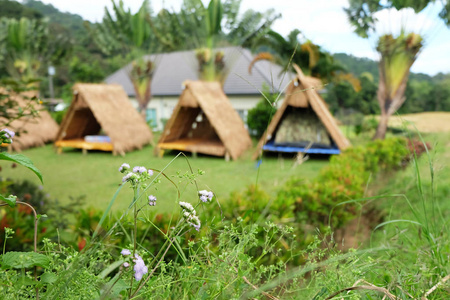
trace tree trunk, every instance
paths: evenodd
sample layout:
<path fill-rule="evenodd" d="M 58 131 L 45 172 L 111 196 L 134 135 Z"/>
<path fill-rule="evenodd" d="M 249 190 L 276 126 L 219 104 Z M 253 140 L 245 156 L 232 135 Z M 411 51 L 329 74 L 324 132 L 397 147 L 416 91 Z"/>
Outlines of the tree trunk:
<path fill-rule="evenodd" d="M 388 114 L 381 114 L 379 122 L 378 127 L 375 134 L 373 138 L 373 140 L 380 139 L 384 139 L 387 131 L 389 116 Z"/>
<path fill-rule="evenodd" d="M 141 103 L 139 103 L 139 111 L 145 122 L 147 122 L 147 111 L 146 106 L 148 105 Z"/>

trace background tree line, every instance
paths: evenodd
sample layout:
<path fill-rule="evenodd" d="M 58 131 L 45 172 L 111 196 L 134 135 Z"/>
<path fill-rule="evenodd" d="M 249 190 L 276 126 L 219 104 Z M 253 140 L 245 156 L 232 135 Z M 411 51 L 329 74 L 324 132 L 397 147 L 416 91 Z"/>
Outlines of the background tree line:
<path fill-rule="evenodd" d="M 379 75 L 376 61 L 365 58 L 358 58 L 342 53 L 332 55 L 308 41 L 300 41 L 296 38 L 300 31 L 294 31 L 285 38 L 269 29 L 272 22 L 277 18 L 273 12 L 254 14 L 245 11 L 240 23 L 252 28 L 246 28 L 231 21 L 239 11 L 238 1 L 227 1 L 224 10 L 228 21 L 221 32 L 223 42 L 217 41 L 222 46 L 227 39 L 229 44 L 242 44 L 258 52 L 266 50 L 274 55 L 276 62 L 284 65 L 298 42 L 302 44 L 297 51 L 298 60 L 304 63 L 302 68 L 311 67 L 311 73 L 326 79 L 326 87 L 324 96 L 334 114 L 343 109 L 350 109 L 366 114 L 379 114 L 379 108 L 376 97 Z M 19 19 L 23 17 L 42 22 L 47 19 L 49 34 L 57 40 L 64 38 L 65 54 L 64 62 L 57 65 L 54 80 L 57 96 L 70 99 L 70 88 L 74 82 L 100 82 L 108 75 L 130 62 L 130 58 L 113 51 L 106 53 L 94 40 L 87 28 L 95 26 L 74 14 L 60 12 L 54 7 L 35 0 L 28 0 L 21 3 L 10 0 L 0 0 L 0 17 Z M 405 93 L 407 100 L 399 110 L 400 113 L 411 113 L 425 111 L 450 111 L 450 74 L 438 74 L 434 76 L 411 73 Z M 183 40 L 182 32 L 173 32 L 161 22 L 152 24 L 161 31 L 167 39 L 159 51 L 171 51 L 186 47 L 175 43 Z M 156 15 L 165 18 L 175 25 L 185 25 L 190 17 L 183 12 L 176 13 L 163 10 Z M 348 72 L 360 81 L 358 89 L 348 80 L 332 80 L 339 73 Z M 41 91 L 44 97 L 48 97 L 46 65 L 41 65 Z M 259 26 L 267 26 L 267 30 L 252 43 L 248 32 L 258 32 Z M 3 63 L 0 67 L 0 79 L 8 76 L 7 67 Z M 206 38 L 200 33 L 196 39 Z M 186 1 L 187 5 L 195 3 L 195 1 Z M 260 20 L 267 20 L 266 24 Z"/>
<path fill-rule="evenodd" d="M 335 60 L 339 62 L 345 66 L 349 72 L 359 79 L 361 86 L 361 90 L 357 93 L 348 82 L 341 82 L 337 84 L 330 84 L 327 88 L 326 100 L 332 111 L 336 113 L 340 108 L 349 109 L 353 109 L 364 114 L 379 114 L 379 108 L 376 97 L 379 76 L 377 62 L 367 58 L 360 58 L 343 53 L 338 53 L 334 55 Z M 407 100 L 398 111 L 402 114 L 409 113 L 416 113 L 426 111 L 450 111 L 450 74 L 439 73 L 433 76 L 421 73 L 411 73 L 407 85 L 405 94 Z"/>

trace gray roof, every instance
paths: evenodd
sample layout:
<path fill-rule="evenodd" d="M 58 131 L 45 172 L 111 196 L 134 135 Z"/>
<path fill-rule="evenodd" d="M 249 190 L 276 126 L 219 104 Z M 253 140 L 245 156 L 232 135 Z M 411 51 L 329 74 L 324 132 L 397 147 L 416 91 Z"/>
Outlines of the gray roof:
<path fill-rule="evenodd" d="M 220 48 L 224 53 L 225 63 L 229 65 L 229 74 L 224 85 L 224 92 L 228 95 L 254 95 L 259 94 L 264 82 L 275 91 L 283 91 L 291 79 L 295 76 L 291 72 L 283 76 L 281 67 L 269 61 L 258 61 L 253 67 L 252 74 L 248 74 L 248 68 L 254 57 L 249 50 L 238 47 Z M 144 59 L 149 59 L 156 62 L 156 69 L 153 77 L 151 89 L 153 96 L 177 96 L 181 95 L 182 89 L 182 83 L 186 80 L 198 80 L 198 75 L 196 70 L 198 67 L 194 50 L 148 55 Z M 131 65 L 131 63 L 106 78 L 105 82 L 109 84 L 117 83 L 123 86 L 128 96 L 136 96 L 133 87 L 128 75 Z"/>

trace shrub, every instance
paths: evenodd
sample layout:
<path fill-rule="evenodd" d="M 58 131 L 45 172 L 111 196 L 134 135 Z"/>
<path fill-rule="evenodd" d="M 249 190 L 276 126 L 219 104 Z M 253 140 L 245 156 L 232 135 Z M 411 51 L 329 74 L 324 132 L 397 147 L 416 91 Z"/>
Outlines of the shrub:
<path fill-rule="evenodd" d="M 305 228 L 313 229 L 317 227 L 324 229 L 330 224 L 335 228 L 339 228 L 355 217 L 359 210 L 357 204 L 336 205 L 343 202 L 362 198 L 364 194 L 365 184 L 369 178 L 370 174 L 402 167 L 402 162 L 408 155 L 405 139 L 396 138 L 390 139 L 373 141 L 364 146 L 353 147 L 346 150 L 339 156 L 333 156 L 330 160 L 330 164 L 322 170 L 318 177 L 310 181 L 298 178 L 293 178 L 287 182 L 277 195 L 277 202 L 285 202 L 287 206 L 291 203 L 294 207 L 296 221 Z"/>
<path fill-rule="evenodd" d="M 264 84 L 262 93 L 264 97 L 258 103 L 254 108 L 248 111 L 247 124 L 251 132 L 259 139 L 264 133 L 267 127 L 270 122 L 272 117 L 276 110 L 274 106 L 278 98 L 279 94 L 270 92 L 270 88 Z"/>
<path fill-rule="evenodd" d="M 33 247 L 33 238 L 34 216 L 30 207 L 22 205 L 18 205 L 17 209 L 13 209 L 6 206 L 0 208 L 0 244 L 3 244 L 5 233 L 5 227 L 14 229 L 16 238 L 8 242 L 8 251 L 31 250 Z M 43 211 L 45 204 L 50 198 L 36 185 L 27 180 L 18 182 L 2 181 L 5 185 L 3 193 L 7 193 L 17 196 L 17 200 L 27 203 L 33 206 L 38 213 Z M 39 223 L 38 232 L 38 237 L 42 238 L 55 233 L 48 219 L 43 218 Z"/>

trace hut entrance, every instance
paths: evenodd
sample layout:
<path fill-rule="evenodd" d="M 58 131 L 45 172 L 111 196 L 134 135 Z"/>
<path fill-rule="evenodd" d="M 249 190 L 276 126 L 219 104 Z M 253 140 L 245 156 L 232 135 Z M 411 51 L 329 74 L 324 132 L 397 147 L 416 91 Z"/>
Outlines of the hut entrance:
<path fill-rule="evenodd" d="M 224 145 L 220 139 L 212 125 L 201 109 L 198 107 L 180 107 L 178 115 L 167 134 L 165 142 L 158 145 L 160 149 L 169 149 L 183 151 L 187 151 L 195 153 L 203 153 L 216 156 L 224 156 L 226 151 Z"/>
<path fill-rule="evenodd" d="M 169 121 L 167 123 L 156 148 L 160 156 L 164 155 L 164 150 L 176 150 L 218 156 L 224 156 L 226 160 L 232 159 L 236 159 L 247 149 L 251 146 L 251 140 L 239 115 L 233 108 L 218 82 L 189 81 L 184 83 L 185 88 L 182 93 Z"/>
<path fill-rule="evenodd" d="M 309 147 L 318 148 L 332 148 L 333 146 L 332 142 L 326 128 L 311 108 L 301 108 L 288 106 L 284 115 L 276 129 L 274 136 L 270 142 L 275 146 Z"/>
<path fill-rule="evenodd" d="M 73 87 L 74 97 L 66 115 L 63 120 L 55 142 L 58 152 L 62 152 L 63 147 L 81 148 L 85 154 L 89 150 L 111 151 L 115 154 L 119 154 L 123 155 L 128 151 L 135 149 L 140 149 L 144 145 L 151 141 L 152 135 L 150 129 L 140 115 L 131 104 L 123 88 L 117 85 L 91 84 L 77 84 Z"/>
<path fill-rule="evenodd" d="M 75 110 L 73 114 L 72 120 L 65 130 L 64 139 L 75 139 L 89 135 L 97 135 L 100 133 L 101 127 L 94 116 L 92 112 L 89 108 L 81 108 Z"/>
<path fill-rule="evenodd" d="M 81 148 L 85 154 L 87 150 L 92 150 L 113 151 L 113 147 L 111 143 L 111 139 L 103 133 L 102 128 L 89 107 L 83 107 L 79 108 L 75 108 L 72 113 L 71 120 L 64 129 L 63 138 L 55 143 L 58 148 L 58 152 L 60 153 L 62 147 L 68 147 Z"/>
<path fill-rule="evenodd" d="M 290 83 L 286 91 L 286 96 L 282 104 L 273 117 L 265 133 L 260 140 L 253 158 L 255 159 L 264 151 L 294 153 L 335 154 L 339 154 L 342 150 L 350 146 L 350 143 L 340 130 L 337 123 L 331 114 L 326 104 L 315 88 L 322 83 L 313 78 L 306 77 L 298 66 L 293 64 L 298 76 Z"/>

